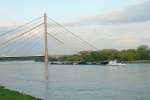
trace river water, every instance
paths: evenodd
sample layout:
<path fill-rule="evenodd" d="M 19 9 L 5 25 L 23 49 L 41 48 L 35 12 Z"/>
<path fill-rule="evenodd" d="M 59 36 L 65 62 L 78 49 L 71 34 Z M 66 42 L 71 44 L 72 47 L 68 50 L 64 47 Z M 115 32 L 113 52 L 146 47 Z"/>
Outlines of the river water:
<path fill-rule="evenodd" d="M 112 66 L 90 65 L 49 65 L 48 68 L 49 73 L 48 74 L 48 80 L 45 79 L 45 68 L 43 63 L 35 62 L 0 62 L 0 85 L 6 86 L 7 88 L 19 91 L 24 93 L 27 94 L 49 100 L 150 100 L 150 64 L 129 64 L 125 66 Z"/>

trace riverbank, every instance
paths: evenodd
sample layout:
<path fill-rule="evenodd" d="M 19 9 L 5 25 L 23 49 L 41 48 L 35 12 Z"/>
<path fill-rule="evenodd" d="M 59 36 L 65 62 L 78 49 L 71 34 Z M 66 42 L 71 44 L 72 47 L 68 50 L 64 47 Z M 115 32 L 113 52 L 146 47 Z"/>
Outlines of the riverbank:
<path fill-rule="evenodd" d="M 125 61 L 125 63 L 150 63 L 150 60 L 137 60 L 135 61 Z"/>
<path fill-rule="evenodd" d="M 33 97 L 32 96 L 20 93 L 19 92 L 7 89 L 5 87 L 1 86 L 0 87 L 0 100 L 41 100 L 41 99 Z"/>
<path fill-rule="evenodd" d="M 53 61 L 49 62 L 49 64 L 60 65 L 107 65 L 109 62 L 109 60 L 105 60 L 107 61 L 103 61 L 95 62 L 97 61 L 93 62 L 85 62 L 83 61 L 84 62 L 76 61 Z M 138 60 L 134 61 L 119 61 L 117 62 L 129 64 L 144 63 L 150 63 L 150 60 Z"/>

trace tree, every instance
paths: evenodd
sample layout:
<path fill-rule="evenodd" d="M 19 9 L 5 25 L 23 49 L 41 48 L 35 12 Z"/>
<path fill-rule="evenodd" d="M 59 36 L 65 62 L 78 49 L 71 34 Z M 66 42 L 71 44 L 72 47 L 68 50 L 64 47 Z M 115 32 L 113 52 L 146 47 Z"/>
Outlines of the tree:
<path fill-rule="evenodd" d="M 142 45 L 138 47 L 137 50 L 148 50 L 149 48 L 149 47 L 145 45 Z"/>

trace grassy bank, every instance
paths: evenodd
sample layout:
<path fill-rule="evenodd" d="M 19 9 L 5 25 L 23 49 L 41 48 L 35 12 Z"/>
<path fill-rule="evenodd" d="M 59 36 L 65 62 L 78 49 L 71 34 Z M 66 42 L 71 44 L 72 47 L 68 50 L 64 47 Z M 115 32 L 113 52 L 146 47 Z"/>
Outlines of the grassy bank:
<path fill-rule="evenodd" d="M 7 89 L 4 87 L 0 86 L 0 100 L 42 100 L 28 95 L 22 94 L 18 92 L 11 90 Z"/>

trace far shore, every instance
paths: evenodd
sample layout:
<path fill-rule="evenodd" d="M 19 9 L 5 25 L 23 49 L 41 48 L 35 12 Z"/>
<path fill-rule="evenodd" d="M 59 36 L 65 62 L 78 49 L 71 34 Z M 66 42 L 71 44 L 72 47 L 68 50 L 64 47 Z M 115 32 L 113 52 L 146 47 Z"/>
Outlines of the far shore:
<path fill-rule="evenodd" d="M 91 62 L 77 61 L 49 61 L 49 64 L 63 65 L 74 65 L 72 64 L 81 65 L 101 65 L 101 62 L 109 62 L 109 60 L 105 61 L 98 61 L 100 62 L 96 61 Z M 136 64 L 141 63 L 150 63 L 150 60 L 137 60 L 133 61 L 118 61 L 120 62 L 128 64 L 135 64 L 138 63 Z M 28 60 L 0 60 L 0 62 L 17 62 L 15 61 L 20 62 L 44 62 L 42 61 Z"/>
<path fill-rule="evenodd" d="M 125 61 L 125 63 L 150 63 L 150 60 L 137 60 L 135 61 Z"/>
<path fill-rule="evenodd" d="M 98 61 L 100 62 L 96 61 L 91 62 L 77 61 L 49 61 L 49 64 L 58 65 L 107 65 L 110 60 L 105 60 L 107 61 Z M 134 61 L 117 61 L 119 62 L 127 64 L 139 64 L 139 63 L 143 64 L 146 63 L 144 64 L 149 63 L 150 63 L 150 60 L 138 60 Z"/>

